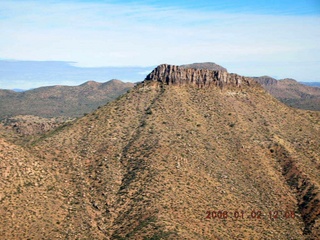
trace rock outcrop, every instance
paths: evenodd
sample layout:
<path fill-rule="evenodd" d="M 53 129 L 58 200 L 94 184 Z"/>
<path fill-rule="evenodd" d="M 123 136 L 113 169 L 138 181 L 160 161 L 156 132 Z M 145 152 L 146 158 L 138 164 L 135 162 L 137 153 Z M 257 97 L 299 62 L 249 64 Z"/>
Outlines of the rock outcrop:
<path fill-rule="evenodd" d="M 145 81 L 156 81 L 161 82 L 168 85 L 192 85 L 196 86 L 200 88 L 211 86 L 217 86 L 222 88 L 226 86 L 230 86 L 239 87 L 244 86 L 255 85 L 256 83 L 253 79 L 245 77 L 235 74 L 231 74 L 225 71 L 222 71 L 203 69 L 188 68 L 172 65 L 162 64 L 153 70 L 145 79 Z"/>

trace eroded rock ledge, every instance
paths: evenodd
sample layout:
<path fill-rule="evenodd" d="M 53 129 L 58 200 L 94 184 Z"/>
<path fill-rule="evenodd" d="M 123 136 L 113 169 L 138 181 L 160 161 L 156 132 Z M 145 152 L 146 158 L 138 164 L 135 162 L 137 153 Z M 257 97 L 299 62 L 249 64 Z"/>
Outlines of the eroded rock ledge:
<path fill-rule="evenodd" d="M 185 68 L 173 65 L 162 64 L 155 68 L 145 79 L 145 81 L 157 81 L 169 85 L 186 85 L 188 84 L 196 86 L 200 88 L 211 86 L 217 86 L 222 88 L 225 86 L 231 86 L 238 87 L 256 85 L 257 83 L 253 79 L 235 74 L 231 74 L 225 71 L 218 71 L 205 69 Z"/>

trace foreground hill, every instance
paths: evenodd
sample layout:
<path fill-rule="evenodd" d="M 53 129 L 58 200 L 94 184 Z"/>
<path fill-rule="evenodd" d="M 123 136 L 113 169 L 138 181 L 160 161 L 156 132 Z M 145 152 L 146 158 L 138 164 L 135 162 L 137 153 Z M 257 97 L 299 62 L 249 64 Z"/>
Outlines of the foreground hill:
<path fill-rule="evenodd" d="M 3 211 L 0 217 L 1 233 L 5 239 L 28 238 L 107 239 L 320 239 L 320 197 L 319 193 L 320 173 L 320 116 L 318 112 L 305 111 L 289 108 L 268 94 L 254 80 L 226 72 L 183 68 L 167 65 L 160 65 L 145 80 L 118 99 L 38 141 L 28 150 L 14 151 L 15 146 L 2 147 L 6 164 L 22 154 L 29 161 L 27 166 L 36 178 L 29 184 L 21 183 L 17 190 L 18 180 L 25 181 L 29 178 L 30 172 L 19 170 L 12 182 L 5 182 L 7 196 L 1 201 Z M 24 165 L 12 164 L 15 169 L 24 169 Z M 4 165 L 1 169 L 3 175 L 8 167 Z"/>
<path fill-rule="evenodd" d="M 101 83 L 90 81 L 78 86 L 57 86 L 43 87 L 23 92 L 16 92 L 8 90 L 0 90 L 0 107 L 1 105 L 0 119 L 20 115 L 33 115 L 41 117 L 78 117 L 84 114 L 92 111 L 98 107 L 114 99 L 134 86 L 134 83 L 125 83 L 118 80 L 112 80 L 105 83 Z"/>
<path fill-rule="evenodd" d="M 271 94 L 279 100 L 284 103 L 290 106 L 297 108 L 311 110 L 315 110 L 320 111 L 320 88 L 317 87 L 307 86 L 292 79 L 277 80 L 267 76 L 263 76 L 265 77 L 261 77 L 253 78 L 257 81 Z"/>
<path fill-rule="evenodd" d="M 54 179 L 52 166 L 46 165 L 41 159 L 37 158 L 21 147 L 8 142 L 0 137 L 0 174 L 1 178 L 0 183 L 0 239 L 54 239 L 57 235 L 52 231 L 48 232 L 44 229 L 50 228 L 53 218 L 56 221 L 65 218 L 64 211 L 60 208 L 62 199 L 58 192 L 53 191 L 55 186 L 50 184 Z M 59 230 L 58 225 L 55 225 L 55 231 Z"/>

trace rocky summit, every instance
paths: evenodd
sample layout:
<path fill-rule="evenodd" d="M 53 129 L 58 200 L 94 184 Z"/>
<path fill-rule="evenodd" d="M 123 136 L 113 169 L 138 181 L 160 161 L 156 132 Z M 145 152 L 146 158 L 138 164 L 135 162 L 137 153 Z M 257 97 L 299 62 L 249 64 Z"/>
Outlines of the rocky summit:
<path fill-rule="evenodd" d="M 145 79 L 145 81 L 156 81 L 170 85 L 193 85 L 199 88 L 215 86 L 222 88 L 226 86 L 233 86 L 237 87 L 255 85 L 255 81 L 249 78 L 245 77 L 235 74 L 231 74 L 225 71 L 219 70 L 211 70 L 203 68 L 187 68 L 179 66 L 163 64 L 159 66 L 150 73 Z"/>
<path fill-rule="evenodd" d="M 227 69 L 215 63 L 211 62 L 205 62 L 201 63 L 197 63 L 181 65 L 179 66 L 185 68 L 204 69 L 220 71 L 224 71 L 227 72 Z"/>

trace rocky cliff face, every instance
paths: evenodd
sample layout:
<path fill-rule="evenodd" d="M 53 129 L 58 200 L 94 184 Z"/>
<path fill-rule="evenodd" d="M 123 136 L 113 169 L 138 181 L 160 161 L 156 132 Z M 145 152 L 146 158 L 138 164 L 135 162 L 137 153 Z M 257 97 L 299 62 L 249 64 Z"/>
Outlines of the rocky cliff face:
<path fill-rule="evenodd" d="M 200 88 L 211 86 L 217 86 L 222 88 L 226 86 L 230 86 L 239 87 L 243 86 L 256 85 L 256 83 L 253 79 L 245 77 L 235 74 L 231 74 L 225 71 L 220 71 L 204 69 L 186 68 L 173 65 L 162 64 L 153 70 L 145 79 L 145 81 L 156 81 L 161 82 L 168 85 L 186 85 L 188 84 L 196 86 Z"/>

